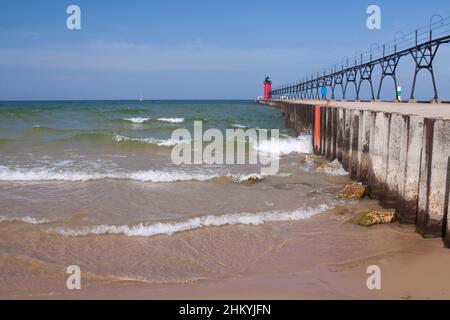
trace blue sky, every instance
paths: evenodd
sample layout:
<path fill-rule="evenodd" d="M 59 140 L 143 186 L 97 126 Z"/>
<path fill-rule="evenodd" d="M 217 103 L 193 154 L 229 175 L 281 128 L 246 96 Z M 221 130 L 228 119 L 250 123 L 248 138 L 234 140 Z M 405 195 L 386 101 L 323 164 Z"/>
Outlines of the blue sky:
<path fill-rule="evenodd" d="M 352 57 L 357 50 L 367 51 L 374 42 L 381 44 L 393 40 L 398 31 L 406 33 L 428 24 L 433 14 L 450 15 L 448 0 L 413 1 L 364 1 L 236 0 L 221 1 L 207 0 L 127 1 L 87 0 L 83 1 L 43 0 L 38 1 L 12 0 L 0 0 L 0 100 L 95 99 L 137 99 L 141 92 L 146 99 L 193 99 L 197 98 L 252 99 L 262 94 L 262 82 L 266 74 L 271 76 L 275 85 L 298 79 L 332 65 L 344 56 Z M 450 45 L 442 47 L 436 63 L 436 71 L 441 97 L 450 100 Z M 66 7 L 71 4 L 79 4 L 82 14 L 82 30 L 68 30 L 66 26 Z M 381 6 L 382 29 L 370 31 L 366 27 L 366 9 L 371 3 Z M 399 81 L 405 88 L 409 86 L 412 68 L 406 61 L 400 68 Z M 430 85 L 425 74 L 419 80 L 419 97 L 431 98 Z M 389 96 L 392 90 L 388 88 L 382 93 Z"/>

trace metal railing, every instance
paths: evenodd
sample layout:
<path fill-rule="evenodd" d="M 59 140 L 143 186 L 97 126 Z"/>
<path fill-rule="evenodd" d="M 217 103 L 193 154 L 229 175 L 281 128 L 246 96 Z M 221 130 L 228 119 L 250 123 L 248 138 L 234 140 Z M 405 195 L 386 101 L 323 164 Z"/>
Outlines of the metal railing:
<path fill-rule="evenodd" d="M 433 62 L 440 46 L 450 42 L 450 17 L 444 18 L 438 15 L 432 16 L 428 25 L 406 34 L 397 31 L 393 40 L 380 46 L 376 43 L 372 44 L 370 50 L 366 52 L 358 52 L 351 60 L 347 57 L 342 58 L 340 63 L 335 63 L 330 69 L 306 77 L 299 81 L 282 86 L 271 91 L 272 97 L 276 99 L 284 98 L 289 99 L 326 99 L 326 95 L 321 92 L 323 88 L 331 87 L 331 100 L 335 99 L 335 92 L 337 87 L 341 87 L 344 101 L 346 98 L 348 86 L 353 85 L 356 90 L 356 100 L 360 100 L 361 86 L 366 81 L 370 83 L 372 100 L 379 99 L 383 83 L 386 77 L 390 77 L 394 79 L 395 93 L 397 93 L 397 67 L 401 58 L 405 56 L 411 56 L 415 63 L 414 77 L 410 96 L 410 100 L 415 100 L 415 93 L 417 74 L 422 70 L 428 70 L 431 75 L 434 93 L 433 101 L 438 102 L 439 100 L 433 66 Z M 376 99 L 373 84 L 373 73 L 374 69 L 378 64 L 381 68 L 381 76 Z"/>

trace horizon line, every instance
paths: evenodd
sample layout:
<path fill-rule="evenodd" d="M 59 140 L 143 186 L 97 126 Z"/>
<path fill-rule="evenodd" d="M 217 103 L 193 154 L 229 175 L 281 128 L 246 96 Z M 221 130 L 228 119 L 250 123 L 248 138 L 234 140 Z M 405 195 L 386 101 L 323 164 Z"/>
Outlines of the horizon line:
<path fill-rule="evenodd" d="M 215 99 L 213 98 L 184 98 L 186 99 L 180 98 L 172 99 L 143 99 L 142 101 L 138 99 L 24 99 L 26 100 L 14 99 L 0 100 L 0 104 L 2 102 L 55 102 L 88 101 L 135 101 L 139 102 L 160 101 L 255 101 L 258 99 L 249 99 L 251 98 L 244 99 L 222 98 Z"/>

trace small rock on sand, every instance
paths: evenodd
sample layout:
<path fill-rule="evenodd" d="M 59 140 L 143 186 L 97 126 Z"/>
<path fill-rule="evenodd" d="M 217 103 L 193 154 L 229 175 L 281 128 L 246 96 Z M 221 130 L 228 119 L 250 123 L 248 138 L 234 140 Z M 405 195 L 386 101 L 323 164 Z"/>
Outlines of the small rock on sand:
<path fill-rule="evenodd" d="M 383 211 L 379 210 L 378 211 L 374 211 L 367 213 L 362 214 L 355 218 L 351 220 L 352 223 L 363 226 L 371 226 L 379 224 L 387 224 L 395 222 L 396 218 L 395 217 L 395 210 L 387 210 Z"/>
<path fill-rule="evenodd" d="M 366 192 L 366 187 L 361 184 L 357 183 L 353 183 L 348 185 L 341 191 L 340 196 L 343 199 L 347 200 L 354 199 L 358 199 L 364 197 L 364 196 Z"/>

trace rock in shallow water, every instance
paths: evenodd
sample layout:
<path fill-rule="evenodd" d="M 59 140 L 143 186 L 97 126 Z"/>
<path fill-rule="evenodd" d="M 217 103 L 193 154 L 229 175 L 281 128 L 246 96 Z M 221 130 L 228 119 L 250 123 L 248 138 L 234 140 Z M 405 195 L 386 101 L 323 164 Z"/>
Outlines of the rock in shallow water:
<path fill-rule="evenodd" d="M 305 164 L 314 164 L 316 161 L 316 157 L 313 155 L 306 155 L 305 159 L 301 160 L 300 163 Z"/>
<path fill-rule="evenodd" d="M 251 176 L 247 178 L 246 182 L 250 183 L 254 183 L 258 182 L 262 180 L 263 179 L 257 176 Z"/>
<path fill-rule="evenodd" d="M 255 174 L 256 175 L 251 175 L 235 177 L 232 178 L 233 183 L 244 184 L 242 183 L 250 184 L 254 184 L 259 182 L 263 180 L 263 177 L 259 175 Z"/>
<path fill-rule="evenodd" d="M 328 163 L 324 162 L 321 162 L 316 170 L 316 172 L 321 173 L 325 173 L 331 175 L 337 176 L 346 175 L 348 174 L 344 169 L 342 164 L 337 159 L 332 162 Z"/>

